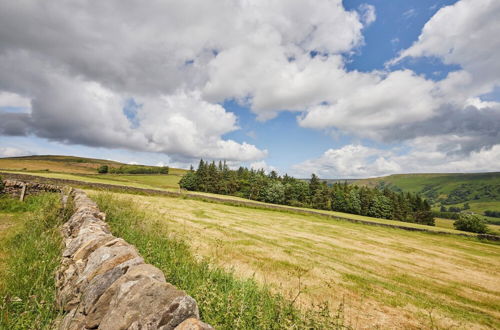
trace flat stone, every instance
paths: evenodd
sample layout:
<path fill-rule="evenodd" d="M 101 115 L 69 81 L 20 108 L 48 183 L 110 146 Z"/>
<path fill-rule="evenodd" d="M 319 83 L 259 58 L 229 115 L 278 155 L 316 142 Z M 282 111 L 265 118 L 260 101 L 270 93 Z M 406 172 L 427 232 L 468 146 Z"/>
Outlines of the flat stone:
<path fill-rule="evenodd" d="M 166 282 L 163 273 L 157 268 L 148 264 L 141 264 L 136 266 L 131 266 L 126 273 L 115 281 L 100 297 L 91 309 L 89 309 L 88 314 L 85 321 L 86 327 L 91 329 L 98 327 L 104 317 L 112 307 L 110 305 L 113 298 L 120 292 L 125 293 L 127 288 L 129 288 L 143 278 L 149 278 L 161 282 Z"/>
<path fill-rule="evenodd" d="M 91 282 L 87 286 L 84 291 L 82 295 L 81 304 L 82 304 L 84 313 L 88 314 L 97 301 L 106 290 L 118 279 L 127 272 L 130 267 L 145 263 L 142 257 L 138 257 L 120 264 L 108 271 L 93 278 Z"/>
<path fill-rule="evenodd" d="M 214 329 L 213 327 L 195 318 L 190 318 L 184 321 L 176 327 L 175 326 L 175 330 L 210 330 Z M 162 330 L 164 329 L 159 329 Z"/>

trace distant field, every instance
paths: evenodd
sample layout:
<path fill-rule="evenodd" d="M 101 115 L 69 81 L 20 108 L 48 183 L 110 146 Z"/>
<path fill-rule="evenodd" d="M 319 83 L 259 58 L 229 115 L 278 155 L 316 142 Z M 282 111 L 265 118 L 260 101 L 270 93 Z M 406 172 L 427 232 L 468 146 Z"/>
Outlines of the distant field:
<path fill-rule="evenodd" d="M 180 180 L 181 176 L 169 175 L 112 175 L 108 174 L 104 175 L 83 175 L 59 173 L 30 173 L 34 175 L 49 178 L 73 180 L 84 182 L 95 183 L 119 185 L 119 186 L 161 190 L 178 192 L 179 190 L 176 180 Z M 430 226 L 393 220 L 382 219 L 333 211 L 317 210 L 312 210 L 318 213 L 342 218 L 362 221 L 377 224 L 383 224 L 423 229 L 430 231 L 443 232 L 458 234 L 475 235 L 475 234 L 459 231 L 449 227 Z M 189 192 L 190 196 L 209 197 L 214 197 L 220 200 L 230 203 L 239 202 L 249 202 L 247 199 L 231 196 L 220 195 L 200 192 Z M 310 211 L 310 209 L 281 205 L 279 207 L 292 212 L 299 211 Z M 255 201 L 250 201 L 257 206 L 261 205 L 264 207 L 268 205 L 267 203 Z M 31 174 L 23 172 L 10 171 L 7 173 L 22 174 Z"/>
<path fill-rule="evenodd" d="M 500 245 L 481 242 L 474 238 L 430 234 L 337 221 L 316 216 L 300 215 L 292 213 L 233 206 L 188 199 L 113 193 L 114 198 L 121 200 L 121 207 L 136 208 L 152 221 L 159 220 L 172 235 L 186 239 L 196 255 L 212 258 L 216 264 L 235 271 L 239 277 L 251 277 L 269 285 L 292 300 L 297 297 L 297 305 L 307 307 L 314 303 L 328 302 L 333 310 L 344 304 L 346 322 L 355 328 L 463 328 L 500 328 L 500 278 Z M 90 191 L 95 198 L 99 193 Z"/>
<path fill-rule="evenodd" d="M 107 165 L 111 167 L 118 167 L 125 164 L 107 160 L 68 156 L 48 156 L 33 156 L 4 158 L 0 158 L 0 169 L 6 170 L 36 172 L 38 171 L 62 173 L 87 174 L 96 174 L 98 168 L 102 165 Z M 171 168 L 169 174 L 180 175 L 184 174 L 187 170 Z"/>
<path fill-rule="evenodd" d="M 434 202 L 433 210 L 438 211 L 443 203 L 447 208 L 452 207 L 464 208 L 464 203 L 468 203 L 472 212 L 483 215 L 485 210 L 500 211 L 500 172 L 493 172 L 491 173 L 451 174 L 402 174 L 376 178 L 356 180 L 353 184 L 362 185 L 366 185 L 372 187 L 387 187 L 394 190 L 401 190 L 407 192 L 419 193 Z M 500 218 L 483 217 L 491 222 L 500 223 Z M 450 196 L 454 196 L 459 200 L 452 202 L 449 201 Z"/>

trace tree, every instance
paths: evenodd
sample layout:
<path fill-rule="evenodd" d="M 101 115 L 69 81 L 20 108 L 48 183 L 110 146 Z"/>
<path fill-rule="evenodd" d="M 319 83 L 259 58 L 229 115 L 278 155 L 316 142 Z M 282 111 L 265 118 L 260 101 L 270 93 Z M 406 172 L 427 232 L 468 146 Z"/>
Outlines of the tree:
<path fill-rule="evenodd" d="M 441 205 L 440 210 L 440 212 L 447 212 L 447 208 L 443 205 Z"/>
<path fill-rule="evenodd" d="M 466 231 L 470 232 L 479 233 L 488 233 L 488 228 L 485 220 L 481 219 L 478 215 L 464 213 L 460 213 L 458 219 L 454 223 L 454 227 L 458 230 Z"/>
<path fill-rule="evenodd" d="M 179 186 L 184 189 L 191 190 L 189 191 L 194 191 L 198 189 L 197 180 L 196 174 L 194 172 L 190 171 L 183 176 L 179 182 Z"/>
<path fill-rule="evenodd" d="M 98 172 L 99 174 L 103 174 L 108 173 L 109 169 L 108 165 L 103 165 L 98 168 Z"/>
<path fill-rule="evenodd" d="M 279 204 L 283 204 L 285 199 L 285 189 L 284 185 L 280 182 L 272 182 L 272 183 L 268 185 L 265 189 L 265 193 L 264 194 L 265 196 L 264 201 L 270 203 Z"/>
<path fill-rule="evenodd" d="M 314 174 L 312 174 L 309 184 L 310 197 L 315 195 L 317 190 L 320 189 L 321 182 L 320 181 L 318 177 Z"/>

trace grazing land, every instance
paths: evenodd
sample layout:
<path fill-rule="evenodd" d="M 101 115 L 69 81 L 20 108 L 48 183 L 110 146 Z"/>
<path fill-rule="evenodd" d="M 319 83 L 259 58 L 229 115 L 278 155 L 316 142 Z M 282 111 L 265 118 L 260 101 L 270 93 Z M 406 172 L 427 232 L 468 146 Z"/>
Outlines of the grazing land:
<path fill-rule="evenodd" d="M 110 192 L 108 186 L 102 186 L 100 191 L 86 189 L 109 215 L 109 221 L 116 234 L 125 238 L 140 249 L 142 254 L 164 271 L 171 281 L 188 291 L 204 293 L 194 297 L 201 302 L 203 318 L 222 329 L 268 327 L 274 318 L 285 324 L 306 328 L 426 328 L 491 329 L 500 328 L 500 244 L 477 239 L 474 234 L 454 230 L 452 220 L 437 218 L 436 227 L 329 211 L 313 210 L 318 214 L 305 214 L 309 209 L 281 205 L 272 211 L 268 204 L 236 197 L 197 192 L 188 194 L 179 190 L 178 182 L 186 170 L 170 169 L 169 174 L 98 174 L 97 169 L 104 164 L 118 167 L 124 164 L 84 158 L 60 156 L 43 156 L 38 158 L 0 159 L 0 168 L 5 172 L 32 175 L 45 178 L 73 180 L 83 183 L 98 183 L 123 187 Z M 54 229 L 57 223 L 51 212 L 44 211 L 49 202 L 16 203 L 0 210 L 0 291 L 7 299 L 2 300 L 2 322 L 14 328 L 36 323 L 42 328 L 58 315 L 44 303 L 52 298 L 49 288 L 53 280 L 50 267 L 56 264 L 60 252 Z M 22 286 L 11 284 L 19 279 L 6 275 L 15 268 L 24 269 L 25 283 L 33 271 L 40 272 L 39 286 L 22 292 Z M 372 226 L 329 218 L 330 216 L 378 224 L 394 225 L 470 236 L 461 236 L 408 231 L 394 228 Z M 419 192 L 415 177 L 398 181 L 399 186 L 368 182 L 364 184 Z M 470 202 L 471 210 L 496 210 L 499 200 L 481 197 Z M 486 185 L 497 185 L 495 175 L 483 179 Z M 157 196 L 154 191 L 176 193 L 177 197 Z M 126 187 L 153 189 L 128 193 Z M 44 301 L 30 299 L 34 290 L 45 293 L 36 296 Z M 500 234 L 500 227 L 490 223 L 489 229 Z M 24 237 L 21 241 L 29 243 L 18 245 L 13 237 Z M 42 304 L 41 317 L 37 316 L 36 304 Z M 28 254 L 29 249 L 41 250 L 40 255 Z M 449 197 L 444 191 L 438 195 L 443 201 Z M 226 321 L 222 314 L 232 315 L 232 322 Z M 35 226 L 33 222 L 51 224 L 45 227 Z M 39 262 L 40 257 L 47 261 L 49 266 Z M 178 261 L 181 255 L 186 257 L 185 262 Z M 32 204 L 38 207 L 22 209 Z M 447 177 L 445 185 L 452 185 Z"/>
<path fill-rule="evenodd" d="M 61 250 L 61 238 L 58 227 L 64 220 L 64 216 L 61 212 L 58 194 L 43 194 L 38 196 L 30 196 L 24 202 L 4 196 L 0 197 L 0 329 L 50 329 L 54 320 L 59 314 L 55 306 L 55 287 L 54 278 L 55 270 L 59 263 Z"/>
<path fill-rule="evenodd" d="M 397 191 L 401 190 L 407 192 L 419 193 L 433 202 L 437 211 L 442 204 L 446 207 L 463 207 L 465 203 L 469 203 L 470 211 L 483 215 L 485 210 L 500 211 L 500 172 L 492 172 L 490 173 L 450 174 L 401 174 L 375 178 L 358 180 L 354 181 L 355 184 L 381 188 L 386 187 Z M 500 222 L 499 218 L 485 217 L 492 222 Z"/>
<path fill-rule="evenodd" d="M 157 226 L 159 222 L 168 233 L 189 243 L 190 250 L 200 258 L 209 258 L 214 263 L 234 272 L 241 278 L 253 278 L 293 301 L 296 306 L 306 309 L 319 304 L 327 304 L 334 310 L 342 307 L 345 324 L 357 328 L 422 328 L 442 327 L 473 328 L 500 328 L 500 281 L 497 276 L 500 271 L 500 246 L 471 238 L 405 231 L 397 229 L 370 226 L 286 212 L 234 206 L 187 199 L 114 193 L 110 196 L 120 208 L 134 209 L 142 214 L 143 226 Z M 98 200 L 104 198 L 96 192 L 89 192 Z"/>

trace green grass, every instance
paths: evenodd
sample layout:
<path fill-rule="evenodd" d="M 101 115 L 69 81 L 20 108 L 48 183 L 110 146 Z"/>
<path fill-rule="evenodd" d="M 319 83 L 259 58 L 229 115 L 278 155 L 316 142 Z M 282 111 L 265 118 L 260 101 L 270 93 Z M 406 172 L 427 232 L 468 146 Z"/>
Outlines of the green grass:
<path fill-rule="evenodd" d="M 29 197 L 26 203 L 14 200 L 8 201 L 3 197 L 1 201 L 0 216 L 17 218 L 18 224 L 13 236 L 12 228 L 3 228 L 10 231 L 5 240 L 0 241 L 1 252 L 5 259 L 1 266 L 0 287 L 0 329 L 50 329 L 54 320 L 59 314 L 55 307 L 55 286 L 54 279 L 55 271 L 59 264 L 61 252 L 61 237 L 58 227 L 67 216 L 60 208 L 59 194 L 43 194 L 35 197 Z"/>
<path fill-rule="evenodd" d="M 138 209 L 143 213 L 135 226 L 154 231 L 165 230 L 159 236 L 180 237 L 189 243 L 191 252 L 201 259 L 210 258 L 212 264 L 234 272 L 241 279 L 251 278 L 292 300 L 298 291 L 298 277 L 302 276 L 302 288 L 297 307 L 308 307 L 311 302 L 327 303 L 335 309 L 345 299 L 344 323 L 356 327 L 404 328 L 431 327 L 430 313 L 436 325 L 445 328 L 452 325 L 459 328 L 490 327 L 494 328 L 500 326 L 496 311 L 500 299 L 499 282 L 495 275 L 499 269 L 499 243 L 483 241 L 476 238 L 405 231 L 398 229 L 358 224 L 312 215 L 299 214 L 291 212 L 212 203 L 201 200 L 113 193 L 113 197 L 125 202 L 115 203 L 118 209 Z M 370 316 L 363 313 L 370 309 Z M 99 195 L 91 191 L 91 197 Z M 184 285 L 180 276 L 180 288 Z"/>
<path fill-rule="evenodd" d="M 455 234 L 460 234 L 475 235 L 470 233 L 452 229 L 391 220 L 370 217 L 333 211 L 302 208 L 283 205 L 278 205 L 255 201 L 233 196 L 215 194 L 199 192 L 189 192 L 190 196 L 183 194 L 181 198 L 198 199 L 210 198 L 215 197 L 219 201 L 211 201 L 214 203 L 230 205 L 236 205 L 240 202 L 251 202 L 254 208 L 265 208 L 269 205 L 280 208 L 280 212 L 288 211 L 292 213 L 313 211 L 324 215 L 337 217 L 354 220 L 358 220 L 376 224 L 384 224 L 423 229 L 433 231 L 445 232 Z M 126 187 L 130 187 L 178 192 L 178 188 L 168 187 L 163 189 L 161 186 L 167 185 L 180 179 L 180 176 L 171 174 L 167 175 L 84 175 L 61 173 L 24 173 L 16 171 L 5 171 L 5 172 L 17 174 L 26 174 L 48 178 L 72 180 L 91 183 L 111 184 Z M 247 204 L 245 207 L 250 208 Z"/>
<path fill-rule="evenodd" d="M 274 294 L 266 287 L 258 284 L 252 279 L 237 279 L 233 274 L 211 264 L 207 258 L 200 260 L 192 255 L 188 244 L 181 239 L 170 236 L 164 225 L 158 222 L 148 226 L 147 215 L 131 203 L 115 199 L 109 194 L 99 194 L 96 199 L 101 209 L 107 213 L 107 220 L 115 235 L 123 238 L 136 246 L 146 261 L 158 267 L 165 273 L 167 280 L 185 291 L 196 299 L 200 308 L 201 318 L 218 329 L 280 329 L 284 328 L 305 329 L 329 329 L 342 328 L 342 309 L 338 308 L 339 315 L 331 315 L 328 306 L 324 305 L 301 312 L 295 308 L 292 302 L 288 301 L 278 294 Z M 196 212 L 198 216 L 203 216 L 203 212 Z"/>

